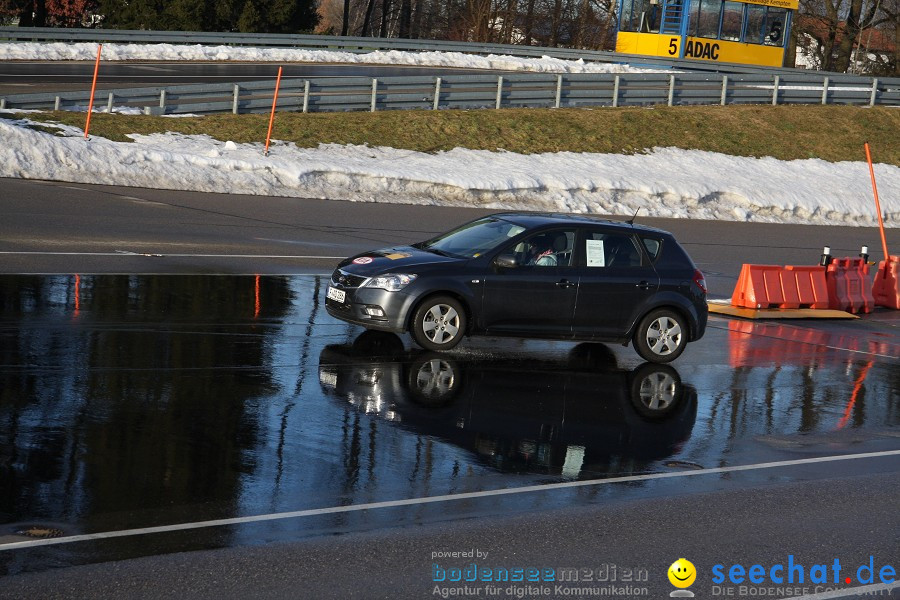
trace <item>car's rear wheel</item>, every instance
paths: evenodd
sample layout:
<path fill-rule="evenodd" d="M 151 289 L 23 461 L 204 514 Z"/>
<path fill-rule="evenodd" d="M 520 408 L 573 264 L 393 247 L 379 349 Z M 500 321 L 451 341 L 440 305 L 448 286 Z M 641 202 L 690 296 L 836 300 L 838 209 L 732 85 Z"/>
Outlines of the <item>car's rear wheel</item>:
<path fill-rule="evenodd" d="M 633 337 L 634 346 L 639 355 L 648 361 L 656 363 L 667 363 L 673 361 L 683 352 L 687 342 L 687 328 L 683 317 L 675 312 L 667 309 L 658 309 L 645 316 L 640 323 Z"/>
<path fill-rule="evenodd" d="M 678 372 L 670 366 L 646 363 L 633 372 L 631 376 L 631 400 L 638 413 L 645 417 L 652 419 L 658 419 L 666 417 L 681 403 L 683 396 L 683 386 Z"/>
<path fill-rule="evenodd" d="M 461 304 L 456 300 L 448 296 L 436 296 L 428 299 L 419 306 L 414 315 L 412 325 L 412 331 L 415 341 L 424 348 L 439 351 L 448 350 L 456 346 L 461 340 L 465 332 L 466 324 L 465 312 Z"/>

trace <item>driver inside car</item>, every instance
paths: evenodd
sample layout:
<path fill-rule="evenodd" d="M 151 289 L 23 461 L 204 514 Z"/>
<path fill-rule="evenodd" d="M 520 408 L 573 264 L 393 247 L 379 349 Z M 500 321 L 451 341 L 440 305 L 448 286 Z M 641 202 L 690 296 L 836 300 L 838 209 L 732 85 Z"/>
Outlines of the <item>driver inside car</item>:
<path fill-rule="evenodd" d="M 557 266 L 557 261 L 553 244 L 553 238 L 548 235 L 538 235 L 530 243 L 529 258 L 526 264 L 536 266 Z"/>

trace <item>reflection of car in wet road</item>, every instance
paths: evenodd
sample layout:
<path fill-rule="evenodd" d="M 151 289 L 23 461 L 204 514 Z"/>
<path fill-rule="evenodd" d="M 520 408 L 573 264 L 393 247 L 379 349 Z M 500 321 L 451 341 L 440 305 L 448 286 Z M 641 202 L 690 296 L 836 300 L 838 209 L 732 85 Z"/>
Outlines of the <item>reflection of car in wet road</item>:
<path fill-rule="evenodd" d="M 669 457 L 690 437 L 696 415 L 696 390 L 682 383 L 678 372 L 670 366 L 647 363 L 631 371 L 618 370 L 614 354 L 602 344 L 577 344 L 565 359 L 541 360 L 491 359 L 468 362 L 457 361 L 446 355 L 427 351 L 405 351 L 401 340 L 393 334 L 366 331 L 351 344 L 326 346 L 320 356 L 319 379 L 325 394 L 347 402 L 359 410 L 395 423 L 420 434 L 437 437 L 476 453 L 483 461 L 500 470 L 559 474 L 566 478 L 593 477 L 609 471 L 612 460 L 619 470 L 640 470 L 640 464 Z"/>
<path fill-rule="evenodd" d="M 418 345 L 431 350 L 447 350 L 459 343 L 464 335 L 476 334 L 629 343 L 647 361 L 667 363 L 681 355 L 687 343 L 703 336 L 707 322 L 706 285 L 703 275 L 669 232 L 630 224 L 568 215 L 515 213 L 483 217 L 425 242 L 368 252 L 343 260 L 334 272 L 327 293 L 326 305 L 329 315 L 370 329 L 400 333 L 410 331 Z"/>

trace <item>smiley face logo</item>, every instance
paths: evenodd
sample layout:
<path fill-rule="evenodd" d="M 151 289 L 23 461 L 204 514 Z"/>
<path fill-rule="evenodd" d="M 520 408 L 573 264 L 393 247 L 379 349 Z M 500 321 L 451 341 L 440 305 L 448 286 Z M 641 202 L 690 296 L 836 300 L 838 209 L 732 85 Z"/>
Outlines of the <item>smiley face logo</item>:
<path fill-rule="evenodd" d="M 678 588 L 688 588 L 694 583 L 697 573 L 695 566 L 691 562 L 684 558 L 680 558 L 669 567 L 667 574 L 671 584 Z"/>

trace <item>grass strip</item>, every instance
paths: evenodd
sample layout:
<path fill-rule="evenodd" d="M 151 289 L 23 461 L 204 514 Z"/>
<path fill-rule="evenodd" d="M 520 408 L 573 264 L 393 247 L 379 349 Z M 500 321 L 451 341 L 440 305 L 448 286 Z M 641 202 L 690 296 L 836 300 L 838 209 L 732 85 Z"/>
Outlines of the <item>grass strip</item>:
<path fill-rule="evenodd" d="M 563 151 L 630 154 L 661 146 L 704 150 L 740 156 L 769 156 L 783 160 L 817 158 L 833 162 L 864 160 L 863 142 L 870 141 L 876 162 L 900 165 L 900 109 L 887 107 L 810 106 L 725 106 L 621 108 L 398 111 L 339 113 L 278 113 L 272 139 L 292 142 L 301 147 L 314 147 L 322 143 L 386 146 L 430 153 L 458 148 L 501 150 L 526 154 Z M 186 134 L 205 134 L 222 141 L 264 143 L 268 115 L 215 115 L 174 119 L 166 117 L 94 114 L 90 134 L 118 141 L 129 141 L 127 135 L 175 132 Z M 52 121 L 83 127 L 84 113 L 51 112 L 27 115 L 31 120 Z"/>

